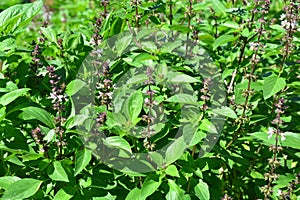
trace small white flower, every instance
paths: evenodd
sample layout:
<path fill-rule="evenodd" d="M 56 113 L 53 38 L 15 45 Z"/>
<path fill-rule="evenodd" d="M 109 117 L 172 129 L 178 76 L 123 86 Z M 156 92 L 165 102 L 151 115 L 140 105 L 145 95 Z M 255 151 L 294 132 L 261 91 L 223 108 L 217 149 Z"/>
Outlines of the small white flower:
<path fill-rule="evenodd" d="M 65 98 L 64 95 L 58 95 L 57 97 L 59 102 L 62 102 L 64 99 Z"/>
<path fill-rule="evenodd" d="M 281 133 L 280 135 L 281 137 L 281 141 L 282 141 L 286 140 L 285 133 Z"/>
<path fill-rule="evenodd" d="M 298 25 L 298 23 L 296 22 L 292 22 L 291 24 L 291 28 L 294 29 L 296 29 Z"/>
<path fill-rule="evenodd" d="M 145 104 L 151 103 L 150 102 L 149 98 L 145 98 L 144 101 Z"/>
<path fill-rule="evenodd" d="M 108 92 L 107 95 L 110 100 L 111 98 L 112 100 L 113 92 Z"/>
<path fill-rule="evenodd" d="M 280 196 L 282 195 L 282 190 L 278 190 L 278 191 L 277 195 Z"/>
<path fill-rule="evenodd" d="M 57 98 L 57 95 L 54 93 L 50 93 L 50 95 L 49 99 L 52 99 L 52 103 L 56 102 Z"/>
<path fill-rule="evenodd" d="M 271 126 L 270 128 L 269 126 L 267 134 L 268 132 L 269 136 L 268 137 L 269 139 L 272 138 L 272 137 L 274 133 L 274 130 Z"/>
<path fill-rule="evenodd" d="M 285 14 L 281 14 L 280 19 L 281 21 L 285 19 L 286 17 L 286 15 Z"/>
<path fill-rule="evenodd" d="M 250 42 L 249 44 L 250 46 L 251 51 L 252 50 L 256 50 L 256 46 L 254 42 Z"/>

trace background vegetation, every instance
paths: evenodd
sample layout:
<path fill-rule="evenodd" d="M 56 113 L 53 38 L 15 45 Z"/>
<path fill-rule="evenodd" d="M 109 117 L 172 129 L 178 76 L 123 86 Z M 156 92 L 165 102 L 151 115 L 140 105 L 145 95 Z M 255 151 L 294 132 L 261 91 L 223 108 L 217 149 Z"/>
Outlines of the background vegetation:
<path fill-rule="evenodd" d="M 300 86 L 299 1 L 293 0 L 264 1 L 216 0 L 183 1 L 165 0 L 121 1 L 93 0 L 39 0 L 31 3 L 18 0 L 0 1 L 0 126 L 0 196 L 2 200 L 15 199 L 167 199 L 171 200 L 196 199 L 300 199 L 299 181 L 300 177 L 299 153 L 300 145 Z M 192 65 L 154 46 L 123 54 L 113 62 L 106 62 L 99 50 L 107 39 L 121 33 L 135 31 L 137 28 L 149 30 L 156 28 L 182 33 L 189 40 L 206 50 L 216 67 L 215 74 L 219 74 L 226 93 L 226 105 L 217 109 L 212 108 L 212 100 L 215 95 L 210 89 L 210 80 L 200 75 Z M 84 130 L 75 128 L 80 125 L 92 132 L 101 130 L 108 138 L 99 140 L 100 147 L 109 152 L 112 148 L 118 149 L 117 153 L 152 151 L 165 146 L 182 126 L 181 122 L 196 125 L 194 116 L 181 117 L 182 104 L 193 104 L 199 106 L 201 117 L 196 127 L 196 133 L 189 147 L 183 153 L 177 154 L 176 147 L 169 146 L 169 160 L 153 160 L 163 166 L 143 174 L 135 170 L 118 170 L 108 166 L 96 157 L 81 136 Z M 93 106 L 81 107 L 80 111 L 75 111 L 74 96 L 83 94 L 88 84 L 77 76 L 84 60 L 91 55 L 94 61 L 93 65 L 98 71 L 99 79 L 93 91 L 89 90 L 95 97 Z M 140 77 L 140 88 L 127 97 L 128 101 L 114 101 L 111 95 L 120 76 L 129 72 L 135 74 L 140 65 L 148 65 Z M 185 86 L 198 92 L 190 95 L 193 99 L 179 99 L 163 81 L 165 77 L 158 76 L 169 69 L 186 78 Z M 221 134 L 212 150 L 205 157 L 197 156 L 214 126 L 209 120 L 215 113 L 226 118 Z M 157 113 L 152 109 L 155 104 L 163 104 L 166 123 L 162 128 L 153 127 L 151 123 Z M 128 128 L 137 124 L 149 128 L 142 138 L 132 137 Z M 129 112 L 123 118 L 114 114 L 111 109 L 117 103 Z M 157 69 L 149 66 L 150 60 L 154 63 L 164 67 Z"/>

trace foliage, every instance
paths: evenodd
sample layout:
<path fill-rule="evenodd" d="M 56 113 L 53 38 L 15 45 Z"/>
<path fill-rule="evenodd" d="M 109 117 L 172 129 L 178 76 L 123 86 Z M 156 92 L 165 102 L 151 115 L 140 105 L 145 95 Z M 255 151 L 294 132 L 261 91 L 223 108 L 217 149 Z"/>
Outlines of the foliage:
<path fill-rule="evenodd" d="M 205 0 L 201 1 L 101 0 L 38 0 L 31 3 L 19 1 L 0 1 L 0 70 L 0 199 L 171 199 L 299 199 L 300 161 L 300 110 L 299 31 L 299 1 L 245 1 Z M 168 32 L 177 40 L 160 42 Z M 193 57 L 193 53 L 204 50 L 208 53 Z M 147 153 L 147 157 L 131 157 L 139 153 Z M 156 30 L 157 35 L 151 38 Z"/>

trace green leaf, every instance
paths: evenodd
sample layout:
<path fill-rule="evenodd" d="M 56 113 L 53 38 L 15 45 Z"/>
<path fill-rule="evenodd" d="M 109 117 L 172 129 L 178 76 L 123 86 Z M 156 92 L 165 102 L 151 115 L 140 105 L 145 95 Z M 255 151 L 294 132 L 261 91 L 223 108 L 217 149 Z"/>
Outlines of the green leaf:
<path fill-rule="evenodd" d="M 25 199 L 30 197 L 34 195 L 39 189 L 42 183 L 42 181 L 30 178 L 24 178 L 13 183 L 5 190 L 2 200 L 10 200 Z"/>
<path fill-rule="evenodd" d="M 134 188 L 134 189 L 130 191 L 126 197 L 126 199 L 124 200 L 142 200 L 144 199 L 140 199 L 141 190 L 137 188 Z"/>
<path fill-rule="evenodd" d="M 250 116 L 250 120 L 249 125 L 251 125 L 263 120 L 267 119 L 267 116 L 258 114 L 255 114 Z"/>
<path fill-rule="evenodd" d="M 30 90 L 29 88 L 24 88 L 16 90 L 15 90 L 5 94 L 4 95 L 0 97 L 0 104 L 5 106 L 9 104 L 19 97 L 21 96 Z"/>
<path fill-rule="evenodd" d="M 282 26 L 278 24 L 273 24 L 275 25 L 270 25 L 270 28 L 277 31 L 282 33 L 286 33 L 286 31 Z"/>
<path fill-rule="evenodd" d="M 148 79 L 147 75 L 145 74 L 140 74 L 136 75 L 130 78 L 127 82 L 127 84 L 135 84 L 142 83 Z"/>
<path fill-rule="evenodd" d="M 231 109 L 232 108 L 227 107 L 224 106 L 220 108 L 216 108 L 211 111 L 215 113 L 216 113 L 216 114 L 231 118 L 236 119 L 237 117 L 236 113 Z"/>
<path fill-rule="evenodd" d="M 231 76 L 232 76 L 232 75 L 234 71 L 234 69 L 231 69 L 227 68 L 223 71 L 222 76 L 222 80 L 223 80 L 228 77 Z"/>
<path fill-rule="evenodd" d="M 26 153 L 26 151 L 25 150 L 17 149 L 10 148 L 6 146 L 5 145 L 0 143 L 0 150 L 3 150 L 11 153 L 18 154 Z"/>
<path fill-rule="evenodd" d="M 189 143 L 190 146 L 194 146 L 198 144 L 200 142 L 205 138 L 206 138 L 207 134 L 208 133 L 201 130 L 198 130 L 193 132 L 195 134 L 192 134 L 192 137 L 189 141 L 190 141 L 190 145 Z M 185 136 L 189 133 L 184 133 L 184 138 Z M 189 139 L 191 136 L 188 136 Z"/>
<path fill-rule="evenodd" d="M 200 130 L 210 133 L 218 134 L 219 133 L 216 127 L 215 126 L 210 120 L 206 119 L 202 119 L 199 127 Z"/>
<path fill-rule="evenodd" d="M 201 141 L 203 137 L 201 137 L 201 132 L 199 131 L 197 131 L 197 127 L 199 124 L 199 117 L 202 118 L 201 116 L 195 116 L 195 118 L 193 117 L 186 119 L 186 122 L 188 122 L 188 124 L 185 124 L 182 128 L 182 136 L 184 140 L 186 145 L 189 146 L 193 146 L 200 142 Z M 182 112 L 182 119 L 184 119 L 184 112 Z"/>
<path fill-rule="evenodd" d="M 46 135 L 45 135 L 43 139 L 44 139 L 44 141 L 48 142 L 46 143 L 50 143 L 50 142 L 55 140 L 55 138 L 56 134 L 54 129 L 52 129 L 48 131 Z"/>
<path fill-rule="evenodd" d="M 156 25 L 162 24 L 161 23 L 161 22 L 159 18 L 152 15 L 148 18 Z"/>
<path fill-rule="evenodd" d="M 234 36 L 230 35 L 223 35 L 219 37 L 218 37 L 213 44 L 213 50 L 214 50 L 218 49 L 216 48 L 222 45 L 235 40 L 236 38 Z"/>
<path fill-rule="evenodd" d="M 191 30 L 189 27 L 181 25 L 171 25 L 169 26 L 170 30 L 172 30 L 177 31 L 185 34 L 186 33 L 190 32 Z"/>
<path fill-rule="evenodd" d="M 143 49 L 144 50 L 152 54 L 156 54 L 157 50 L 158 49 L 157 44 L 153 43 L 155 42 L 149 41 L 143 41 L 142 43 L 141 41 L 141 46 Z M 156 60 L 159 58 L 153 57 L 156 58 L 151 60 Z"/>
<path fill-rule="evenodd" d="M 114 195 L 110 195 L 112 194 L 108 192 L 106 196 L 102 197 L 93 197 L 92 200 L 114 200 L 118 197 L 116 195 L 112 196 Z"/>
<path fill-rule="evenodd" d="M 185 142 L 183 137 L 182 137 L 175 139 L 166 150 L 166 155 L 165 160 L 166 164 L 169 164 L 175 161 L 179 158 L 180 158 L 184 151 L 187 146 Z"/>
<path fill-rule="evenodd" d="M 166 100 L 167 102 L 180 103 L 185 104 L 198 105 L 198 103 L 196 97 L 193 96 L 188 94 L 176 94 L 172 96 Z"/>
<path fill-rule="evenodd" d="M 45 110 L 41 108 L 35 107 L 28 107 L 21 109 L 24 112 L 20 114 L 19 117 L 24 120 L 30 120 L 34 119 L 38 120 L 46 125 L 50 128 L 54 128 L 55 126 L 53 117 Z"/>
<path fill-rule="evenodd" d="M 175 83 L 194 83 L 199 82 L 201 81 L 191 76 L 185 74 L 177 73 L 173 73 L 172 73 L 170 78 L 169 76 L 169 81 Z"/>
<path fill-rule="evenodd" d="M 72 186 L 66 186 L 68 187 L 61 188 L 55 195 L 53 200 L 68 200 L 72 198 L 74 193 L 74 188 L 70 187 Z"/>
<path fill-rule="evenodd" d="M 112 24 L 110 28 L 110 32 L 109 35 L 112 36 L 113 36 L 120 33 L 124 28 L 125 22 L 125 20 L 121 19 L 123 18 L 117 17 Z"/>
<path fill-rule="evenodd" d="M 180 177 L 179 173 L 175 165 L 169 165 L 166 169 L 165 171 L 167 175 L 169 175 L 175 177 Z"/>
<path fill-rule="evenodd" d="M 130 118 L 131 122 L 134 122 L 138 117 L 142 109 L 143 105 L 143 95 L 141 91 L 142 90 L 137 90 L 131 94 L 127 100 L 129 102 L 124 104 L 128 104 L 127 110 L 129 115 L 128 117 Z"/>
<path fill-rule="evenodd" d="M 83 125 L 86 120 L 90 118 L 90 116 L 86 115 L 75 115 L 73 116 L 68 118 L 65 124 L 66 128 L 69 129 L 70 129 L 76 126 L 80 126 Z"/>
<path fill-rule="evenodd" d="M 240 83 L 236 84 L 235 89 L 234 87 L 235 101 L 237 104 L 241 104 L 245 103 L 246 97 L 243 95 L 243 91 L 247 90 L 249 82 L 249 80 L 245 80 Z M 263 90 L 263 84 L 260 82 L 251 82 L 250 87 L 250 89 L 255 91 L 256 92 Z"/>
<path fill-rule="evenodd" d="M 259 171 L 252 170 L 250 174 L 251 177 L 255 179 L 264 179 L 264 175 L 258 172 Z"/>
<path fill-rule="evenodd" d="M 16 39 L 10 37 L 0 42 L 0 48 L 2 51 L 6 51 L 10 49 L 13 49 L 17 47 L 16 43 Z"/>
<path fill-rule="evenodd" d="M 43 1 L 41 0 L 35 1 L 37 2 L 26 4 L 20 4 L 13 6 L 10 7 L 0 13 L 0 32 L 4 32 L 6 34 L 11 33 L 24 26 L 30 22 L 38 13 L 42 7 L 43 5 Z"/>
<path fill-rule="evenodd" d="M 44 28 L 46 27 L 40 27 L 41 31 L 46 38 L 51 42 L 57 42 L 56 36 L 55 29 L 54 29 L 50 27 Z"/>
<path fill-rule="evenodd" d="M 199 199 L 204 200 L 208 200 L 210 199 L 210 195 L 208 185 L 204 182 L 201 180 L 199 180 L 199 183 L 195 186 L 194 191 L 195 189 L 195 194 Z"/>
<path fill-rule="evenodd" d="M 250 34 L 250 33 L 248 28 L 243 28 L 245 29 L 242 29 L 241 35 L 244 37 L 248 38 Z"/>
<path fill-rule="evenodd" d="M 87 84 L 83 81 L 79 79 L 76 79 L 72 81 L 67 85 L 66 90 L 66 94 L 70 95 L 68 96 L 73 96 L 75 94 Z"/>
<path fill-rule="evenodd" d="M 263 86 L 263 96 L 265 100 L 269 98 L 284 88 L 286 85 L 285 79 L 277 76 L 274 74 L 272 74 L 272 75 L 264 79 Z"/>
<path fill-rule="evenodd" d="M 143 62 L 143 61 L 148 60 L 157 60 L 158 58 L 148 53 L 139 53 L 138 55 L 134 57 L 132 62 L 144 63 Z"/>
<path fill-rule="evenodd" d="M 7 161 L 15 164 L 19 166 L 25 167 L 25 166 L 16 155 L 13 154 L 8 157 L 10 159 L 7 159 Z"/>
<path fill-rule="evenodd" d="M 157 190 L 161 183 L 161 182 L 160 178 L 158 181 L 153 180 L 149 175 L 145 180 L 141 188 L 141 192 L 140 197 L 141 199 L 145 199 L 152 194 Z"/>
<path fill-rule="evenodd" d="M 215 40 L 215 39 L 211 34 L 207 33 L 200 33 L 199 36 L 199 41 L 200 39 L 202 43 L 203 42 L 211 46 Z"/>
<path fill-rule="evenodd" d="M 0 1 L 0 9 L 4 10 L 5 9 L 9 7 L 22 2 L 22 0 L 12 0 L 8 1 Z"/>
<path fill-rule="evenodd" d="M 128 152 L 132 153 L 131 148 L 129 144 L 126 140 L 119 136 L 111 136 L 113 137 L 108 137 L 103 141 L 105 145 L 107 145 L 109 147 L 115 148 L 122 149 Z"/>
<path fill-rule="evenodd" d="M 11 81 L 9 81 L 6 83 L 6 87 L 4 88 L 0 88 L 0 92 L 4 92 L 5 93 L 10 92 L 16 90 L 18 90 L 19 89 L 17 85 Z"/>
<path fill-rule="evenodd" d="M 272 138 L 268 138 L 268 136 L 267 132 L 253 132 L 255 133 L 251 133 L 250 136 L 259 140 L 263 141 L 263 144 L 266 145 L 271 145 L 275 143 L 275 142 Z"/>
<path fill-rule="evenodd" d="M 58 181 L 69 182 L 69 180 L 66 172 L 62 165 L 59 161 L 54 161 L 53 165 L 48 168 L 48 176 L 53 180 Z"/>
<path fill-rule="evenodd" d="M 6 114 L 6 107 L 2 107 L 1 109 L 0 107 L 0 122 L 5 118 Z"/>
<path fill-rule="evenodd" d="M 75 169 L 74 176 L 75 176 L 81 172 L 89 163 L 92 157 L 92 155 L 91 151 L 87 150 L 88 149 L 83 149 L 83 150 L 76 152 L 75 157 L 76 157 L 75 164 Z"/>
<path fill-rule="evenodd" d="M 160 153 L 154 152 L 148 152 L 151 159 L 157 166 L 162 166 L 164 162 L 164 158 L 163 157 Z"/>
<path fill-rule="evenodd" d="M 84 44 L 82 43 L 84 43 L 83 34 L 78 32 L 76 33 L 75 33 L 68 35 L 67 33 L 63 39 L 63 45 L 65 49 L 73 51 L 82 49 Z"/>
<path fill-rule="evenodd" d="M 166 199 L 169 200 L 186 200 L 191 198 L 189 196 L 184 194 L 185 193 L 184 190 L 179 187 L 174 181 L 175 180 L 168 180 L 169 190 L 169 191 L 166 195 Z"/>
<path fill-rule="evenodd" d="M 233 21 L 227 21 L 222 24 L 220 25 L 223 26 L 228 27 L 234 29 L 239 29 L 239 24 Z"/>
<path fill-rule="evenodd" d="M 183 41 L 179 41 L 175 40 L 176 41 L 169 42 L 165 42 L 163 46 L 161 47 L 160 51 L 163 53 L 172 53 L 173 50 L 179 48 L 183 45 L 182 42 Z"/>
<path fill-rule="evenodd" d="M 293 82 L 289 84 L 288 83 L 288 87 L 290 87 L 300 89 L 300 82 L 299 81 L 295 81 Z"/>
<path fill-rule="evenodd" d="M 126 35 L 122 34 L 119 35 L 118 40 L 117 40 L 115 45 L 117 54 L 119 55 L 117 56 L 121 56 L 122 54 L 130 44 L 132 40 L 132 35 L 127 33 Z"/>
<path fill-rule="evenodd" d="M 211 0 L 212 8 L 216 13 L 218 15 L 226 15 L 226 8 L 223 3 L 222 1 L 218 0 Z"/>
<path fill-rule="evenodd" d="M 19 156 L 23 159 L 22 160 L 23 163 L 29 161 L 36 160 L 44 156 L 42 154 L 34 153 L 27 153 L 22 156 Z"/>
<path fill-rule="evenodd" d="M 21 178 L 14 176 L 3 176 L 5 177 L 0 177 L 0 188 L 5 189 L 3 190 L 7 190 L 10 185 L 17 181 L 21 180 Z"/>
<path fill-rule="evenodd" d="M 285 132 L 283 133 L 285 138 L 283 141 L 281 136 L 279 139 L 280 139 L 280 145 L 284 147 L 289 147 L 297 149 L 300 149 L 299 142 L 300 144 L 300 135 L 299 133 Z M 263 144 L 268 146 L 270 145 L 274 145 L 275 143 L 275 138 L 274 134 L 272 138 L 269 138 L 269 136 L 267 132 L 254 132 L 256 133 L 251 133 L 251 135 L 250 136 L 262 141 L 263 141 Z"/>
<path fill-rule="evenodd" d="M 284 146 L 291 147 L 296 149 L 300 149 L 300 135 L 299 133 L 285 132 L 284 135 L 286 139 L 282 141 L 282 146 Z"/>

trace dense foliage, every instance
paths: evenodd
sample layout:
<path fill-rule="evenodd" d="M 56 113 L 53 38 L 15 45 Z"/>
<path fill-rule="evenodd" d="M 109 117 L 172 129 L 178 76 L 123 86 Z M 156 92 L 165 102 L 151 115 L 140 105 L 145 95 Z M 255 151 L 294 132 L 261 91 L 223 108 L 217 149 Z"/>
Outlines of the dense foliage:
<path fill-rule="evenodd" d="M 300 123 L 300 70 L 299 0 L 253 0 L 196 0 L 182 1 L 168 0 L 124 0 L 120 1 L 106 0 L 38 0 L 30 2 L 18 0 L 0 1 L 0 194 L 2 200 L 30 199 L 94 199 L 126 199 L 130 200 L 155 199 L 181 200 L 186 199 L 300 199 Z"/>

